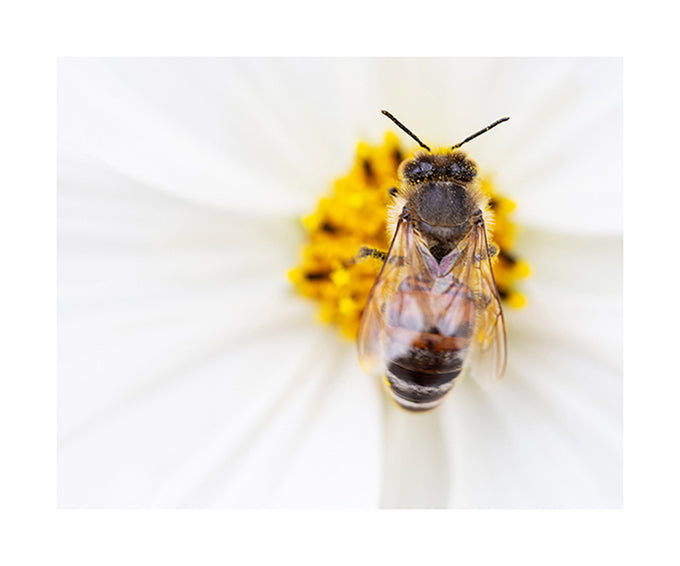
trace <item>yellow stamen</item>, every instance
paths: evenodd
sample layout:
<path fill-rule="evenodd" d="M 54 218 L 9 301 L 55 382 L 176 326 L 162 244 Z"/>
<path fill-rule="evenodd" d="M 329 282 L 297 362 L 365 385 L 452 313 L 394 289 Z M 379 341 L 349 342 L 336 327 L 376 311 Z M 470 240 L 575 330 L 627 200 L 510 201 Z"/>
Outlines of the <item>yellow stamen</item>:
<path fill-rule="evenodd" d="M 355 160 L 350 173 L 336 180 L 329 194 L 320 200 L 316 210 L 301 220 L 308 236 L 302 250 L 301 264 L 289 271 L 289 278 L 302 295 L 317 300 L 320 304 L 319 317 L 322 322 L 337 324 L 345 336 L 353 339 L 357 335 L 363 310 L 382 263 L 376 260 L 351 263 L 359 248 L 364 245 L 383 250 L 389 247 L 386 230 L 387 208 L 390 200 L 389 189 L 398 186 L 397 169 L 401 161 L 414 153 L 402 150 L 395 134 L 388 132 L 382 145 L 373 146 L 361 141 L 358 145 Z M 527 299 L 513 288 L 516 281 L 530 274 L 529 265 L 511 252 L 516 236 L 516 228 L 509 217 L 516 204 L 497 193 L 491 177 L 483 177 L 480 186 L 491 198 L 491 205 L 494 218 L 492 237 L 495 244 L 500 250 L 494 261 L 494 271 L 498 287 L 507 305 L 516 308 L 523 307 Z"/>

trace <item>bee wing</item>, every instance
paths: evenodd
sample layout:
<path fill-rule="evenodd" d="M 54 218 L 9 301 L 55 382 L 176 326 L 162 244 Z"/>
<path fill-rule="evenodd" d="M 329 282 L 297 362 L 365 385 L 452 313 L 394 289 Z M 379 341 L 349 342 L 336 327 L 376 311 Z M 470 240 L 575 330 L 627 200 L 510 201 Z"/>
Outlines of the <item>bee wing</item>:
<path fill-rule="evenodd" d="M 478 384 L 486 389 L 503 377 L 506 365 L 506 338 L 504 318 L 500 298 L 495 281 L 484 224 L 480 223 L 472 233 L 468 245 L 470 249 L 470 261 L 467 267 L 467 284 L 473 291 L 475 298 L 475 320 L 474 331 L 466 364 L 466 368 Z"/>
<path fill-rule="evenodd" d="M 407 310 L 410 315 L 416 315 L 411 321 L 416 333 L 426 328 L 432 314 L 436 312 L 437 325 L 454 329 L 474 320 L 474 328 L 465 364 L 477 382 L 486 388 L 503 376 L 506 363 L 506 343 L 503 313 L 493 274 L 484 225 L 480 223 L 461 243 L 456 253 L 449 254 L 449 268 L 437 264 L 428 252 L 423 248 L 424 244 L 415 233 L 407 215 L 402 214 L 385 261 L 372 290 L 363 316 L 358 338 L 359 359 L 363 368 L 369 373 L 384 374 L 386 360 L 396 356 L 394 348 L 400 346 L 393 341 L 388 357 L 385 352 L 388 308 L 403 281 L 418 281 L 434 268 L 445 285 L 442 289 L 426 284 L 426 292 L 409 293 L 410 300 L 416 301 Z M 406 352 L 413 337 L 403 337 L 399 342 Z M 398 301 L 400 314 L 406 313 L 403 301 Z M 421 321 L 416 313 L 422 316 Z"/>
<path fill-rule="evenodd" d="M 364 370 L 369 373 L 378 375 L 384 373 L 385 365 L 385 339 L 387 319 L 386 306 L 399 287 L 402 281 L 415 270 L 420 263 L 420 256 L 413 227 L 407 215 L 402 214 L 399 220 L 389 249 L 383 265 L 370 294 L 362 319 L 357 341 L 360 362 Z"/>

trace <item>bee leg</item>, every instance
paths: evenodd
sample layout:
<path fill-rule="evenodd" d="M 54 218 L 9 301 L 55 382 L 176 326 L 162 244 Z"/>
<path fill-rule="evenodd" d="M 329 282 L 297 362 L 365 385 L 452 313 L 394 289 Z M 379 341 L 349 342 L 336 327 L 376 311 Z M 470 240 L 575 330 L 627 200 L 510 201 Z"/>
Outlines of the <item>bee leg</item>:
<path fill-rule="evenodd" d="M 495 257 L 499 252 L 498 247 L 492 244 L 486 245 L 486 253 L 476 254 L 475 259 L 476 262 L 486 261 L 487 259 Z M 473 216 L 472 221 L 473 225 L 478 226 L 485 227 L 482 210 L 478 210 Z"/>
<path fill-rule="evenodd" d="M 392 187 L 388 189 L 388 194 L 391 196 L 389 197 L 395 198 L 399 193 L 398 189 L 396 187 Z"/>
<path fill-rule="evenodd" d="M 381 261 L 385 260 L 387 253 L 383 251 L 367 246 L 362 246 L 358 251 L 354 257 L 344 262 L 344 266 L 348 267 L 357 263 L 365 260 L 369 258 L 377 259 Z"/>
<path fill-rule="evenodd" d="M 357 254 L 360 258 L 365 258 L 370 257 L 384 261 L 387 255 L 387 252 L 366 246 L 362 246 L 359 250 Z"/>

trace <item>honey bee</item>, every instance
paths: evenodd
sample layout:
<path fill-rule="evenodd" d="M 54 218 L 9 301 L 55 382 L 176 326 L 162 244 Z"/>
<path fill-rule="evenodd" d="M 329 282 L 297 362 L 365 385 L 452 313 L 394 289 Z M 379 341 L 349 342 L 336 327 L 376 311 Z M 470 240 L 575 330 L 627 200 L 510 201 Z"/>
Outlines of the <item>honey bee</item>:
<path fill-rule="evenodd" d="M 434 152 L 390 113 L 383 109 L 384 114 L 423 148 L 412 158 L 404 160 L 399 167 L 399 187 L 389 190 L 393 198 L 388 215 L 388 229 L 392 237 L 388 253 L 363 247 L 359 253 L 363 257 L 371 255 L 385 261 L 372 289 L 360 326 L 358 344 L 360 362 L 367 372 L 383 375 L 394 399 L 401 407 L 411 411 L 426 411 L 438 406 L 457 382 L 462 372 L 469 373 L 485 387 L 503 377 L 506 364 L 506 342 L 504 317 L 492 267 L 492 258 L 497 250 L 489 245 L 489 224 L 488 197 L 479 189 L 476 165 L 459 147 L 509 118 L 502 118 L 450 148 Z"/>

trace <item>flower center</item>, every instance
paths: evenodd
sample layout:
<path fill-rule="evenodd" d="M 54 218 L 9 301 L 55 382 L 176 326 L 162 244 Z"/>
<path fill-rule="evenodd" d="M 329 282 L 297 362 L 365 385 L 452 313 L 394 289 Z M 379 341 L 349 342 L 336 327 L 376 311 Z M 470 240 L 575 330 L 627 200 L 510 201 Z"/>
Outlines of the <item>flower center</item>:
<path fill-rule="evenodd" d="M 386 251 L 389 246 L 386 224 L 391 188 L 398 186 L 397 169 L 402 160 L 414 153 L 403 151 L 395 134 L 388 133 L 383 144 L 371 146 L 363 142 L 359 143 L 351 172 L 336 180 L 328 195 L 321 198 L 315 211 L 302 220 L 307 236 L 302 249 L 300 264 L 289 272 L 289 277 L 301 294 L 320 302 L 319 318 L 322 322 L 337 324 L 348 338 L 356 338 L 365 305 L 381 267 L 381 262 L 374 259 L 354 263 L 350 262 L 362 245 Z M 490 196 L 490 207 L 494 217 L 492 238 L 499 251 L 494 262 L 494 274 L 500 295 L 506 305 L 518 308 L 523 306 L 527 300 L 515 288 L 516 281 L 529 274 L 529 265 L 517 257 L 512 250 L 515 242 L 516 228 L 510 217 L 516 204 L 497 193 L 490 177 L 481 177 L 481 189 Z"/>

